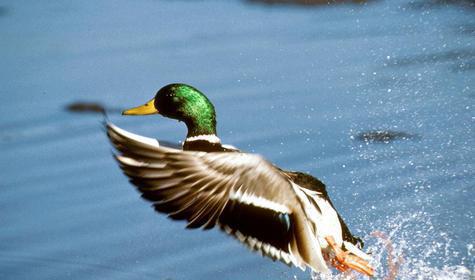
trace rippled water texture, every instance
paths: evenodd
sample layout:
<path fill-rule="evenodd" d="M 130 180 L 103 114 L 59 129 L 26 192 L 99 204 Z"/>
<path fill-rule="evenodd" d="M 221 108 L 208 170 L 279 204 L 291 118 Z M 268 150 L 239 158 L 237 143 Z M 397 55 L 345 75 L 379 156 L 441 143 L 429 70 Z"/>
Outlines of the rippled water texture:
<path fill-rule="evenodd" d="M 398 279 L 469 279 L 475 265 L 474 186 L 475 10 L 467 0 L 462 4 L 447 4 L 443 1 L 370 1 L 366 3 L 310 6 L 270 5 L 248 1 L 15 1 L 0 2 L 0 107 L 2 116 L 0 120 L 0 279 L 311 279 L 311 274 L 259 257 L 219 231 L 184 230 L 184 224 L 156 214 L 128 183 L 111 156 L 111 148 L 101 126 L 100 108 L 71 107 L 71 103 L 102 104 L 110 109 L 109 118 L 120 126 L 137 133 L 174 142 L 182 140 L 186 131 L 183 124 L 156 116 L 142 117 L 123 117 L 118 114 L 120 109 L 141 104 L 153 97 L 156 90 L 167 83 L 184 82 L 194 85 L 207 94 L 217 108 L 220 135 L 224 141 L 251 152 L 259 153 L 283 168 L 310 172 L 324 181 L 335 204 L 354 232 L 364 238 L 375 259 L 378 280 L 384 278 L 396 268 Z M 376 140 L 375 132 L 409 136 Z M 352 278 L 335 274 L 333 279 Z"/>

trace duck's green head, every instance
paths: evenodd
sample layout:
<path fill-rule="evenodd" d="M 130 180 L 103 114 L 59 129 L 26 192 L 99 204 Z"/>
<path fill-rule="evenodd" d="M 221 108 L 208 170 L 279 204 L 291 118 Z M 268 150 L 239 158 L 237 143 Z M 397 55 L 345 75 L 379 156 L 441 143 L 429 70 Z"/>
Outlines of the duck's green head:
<path fill-rule="evenodd" d="M 201 135 L 216 135 L 216 118 L 214 106 L 203 93 L 191 86 L 184 84 L 169 84 L 158 91 L 154 99 L 150 100 L 144 105 L 123 111 L 122 115 L 141 115 L 160 114 L 166 117 L 183 121 L 187 125 L 188 131 L 187 137 L 191 137 Z"/>

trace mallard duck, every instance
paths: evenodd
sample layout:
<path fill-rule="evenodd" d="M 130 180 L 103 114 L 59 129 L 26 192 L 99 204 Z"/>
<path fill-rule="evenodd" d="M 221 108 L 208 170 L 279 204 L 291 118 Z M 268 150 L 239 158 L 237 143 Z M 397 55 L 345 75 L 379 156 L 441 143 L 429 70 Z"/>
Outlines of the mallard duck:
<path fill-rule="evenodd" d="M 157 114 L 184 122 L 188 130 L 182 151 L 161 145 L 158 140 L 133 134 L 107 122 L 106 127 L 108 136 L 117 151 L 115 157 L 123 171 L 142 194 L 142 197 L 152 202 L 155 209 L 174 219 L 187 221 L 187 228 L 200 228 L 208 229 L 216 227 L 233 236 L 252 250 L 259 252 L 263 255 L 303 269 L 309 267 L 316 272 L 329 272 L 328 263 L 341 271 L 352 269 L 369 276 L 373 275 L 373 269 L 367 261 L 371 258 L 361 250 L 362 240 L 353 236 L 333 205 L 323 183 L 316 178 L 301 172 L 285 171 L 267 161 L 259 155 L 242 152 L 234 147 L 222 144 L 216 133 L 216 116 L 214 106 L 205 95 L 195 88 L 184 84 L 170 84 L 160 89 L 154 98 L 141 106 L 124 111 L 122 115 L 142 115 Z"/>

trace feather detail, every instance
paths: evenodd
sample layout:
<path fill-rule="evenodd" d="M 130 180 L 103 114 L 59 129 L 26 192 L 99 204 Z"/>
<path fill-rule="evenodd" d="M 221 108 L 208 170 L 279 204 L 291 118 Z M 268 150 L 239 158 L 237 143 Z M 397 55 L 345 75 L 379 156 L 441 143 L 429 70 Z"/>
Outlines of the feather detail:
<path fill-rule="evenodd" d="M 321 241 L 323 234 L 336 234 L 336 240 L 341 240 L 341 229 L 336 228 L 339 223 L 336 212 L 328 201 L 321 197 L 321 192 L 306 190 L 294 183 L 281 171 L 258 155 L 243 153 L 186 151 L 160 146 L 157 140 L 133 134 L 108 123 L 106 127 L 108 137 L 118 152 L 115 157 L 120 167 L 146 199 L 152 202 L 155 209 L 174 219 L 187 220 L 187 227 L 209 229 L 217 225 L 225 232 L 233 236 L 250 248 L 274 260 L 279 260 L 287 264 L 293 264 L 304 270 L 307 265 L 315 271 L 324 272 L 329 271 L 322 254 L 322 248 L 328 246 Z"/>

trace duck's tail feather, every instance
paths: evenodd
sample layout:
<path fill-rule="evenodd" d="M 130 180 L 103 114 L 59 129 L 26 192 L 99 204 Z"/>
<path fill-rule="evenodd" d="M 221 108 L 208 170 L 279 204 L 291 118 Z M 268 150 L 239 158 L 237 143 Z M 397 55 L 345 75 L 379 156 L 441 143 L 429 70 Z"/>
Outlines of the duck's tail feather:
<path fill-rule="evenodd" d="M 303 215 L 294 215 L 295 225 L 294 232 L 295 240 L 291 244 L 291 250 L 293 255 L 297 256 L 315 272 L 329 273 L 330 271 L 323 257 L 321 248 L 316 236 L 310 228 L 308 223 Z"/>

